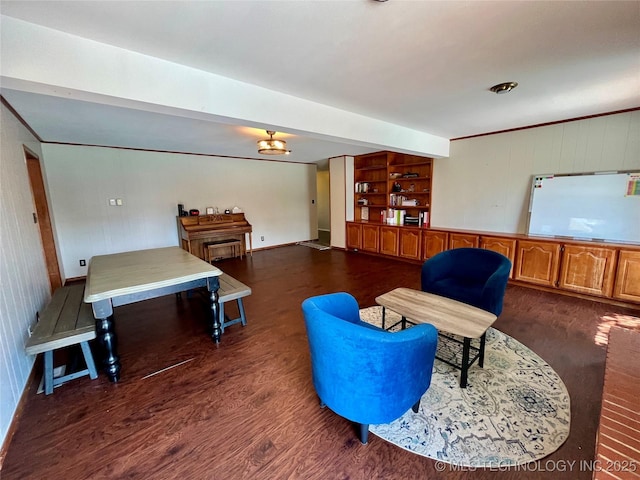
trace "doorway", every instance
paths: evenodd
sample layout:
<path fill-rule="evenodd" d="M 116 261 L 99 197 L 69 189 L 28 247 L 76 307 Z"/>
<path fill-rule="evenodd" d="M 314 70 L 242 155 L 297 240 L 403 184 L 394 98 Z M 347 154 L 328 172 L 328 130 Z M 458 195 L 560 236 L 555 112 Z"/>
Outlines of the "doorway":
<path fill-rule="evenodd" d="M 326 168 L 322 168 L 322 166 L 318 163 L 317 178 L 317 207 L 318 229 L 318 243 L 325 246 L 331 246 L 331 238 L 330 195 L 330 176 L 327 162 Z"/>
<path fill-rule="evenodd" d="M 38 223 L 41 240 L 43 247 L 43 253 L 47 268 L 50 285 L 52 293 L 62 285 L 56 248 L 51 224 L 49 211 L 40 160 L 33 152 L 24 147 L 25 156 L 29 179 L 35 210 L 33 217 L 34 223 Z"/>

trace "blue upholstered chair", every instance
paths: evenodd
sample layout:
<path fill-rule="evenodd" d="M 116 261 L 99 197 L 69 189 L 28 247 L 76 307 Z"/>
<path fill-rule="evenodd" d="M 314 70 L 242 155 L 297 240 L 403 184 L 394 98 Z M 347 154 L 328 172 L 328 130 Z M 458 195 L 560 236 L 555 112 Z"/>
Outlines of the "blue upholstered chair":
<path fill-rule="evenodd" d="M 400 417 L 412 406 L 417 413 L 421 396 L 426 392 L 430 384 L 437 340 L 437 330 L 431 325 L 423 324 L 393 334 L 360 320 L 358 304 L 354 297 L 347 293 L 341 292 L 308 298 L 302 304 L 310 351 L 313 383 L 322 407 L 326 406 L 339 415 L 358 424 L 360 441 L 366 445 L 369 424 L 388 423 Z"/>
<path fill-rule="evenodd" d="M 421 272 L 421 287 L 423 291 L 447 297 L 482 309 L 499 316 L 502 311 L 504 294 L 511 268 L 511 261 L 504 256 L 491 250 L 476 248 L 459 248 L 442 252 L 430 258 L 424 262 Z"/>

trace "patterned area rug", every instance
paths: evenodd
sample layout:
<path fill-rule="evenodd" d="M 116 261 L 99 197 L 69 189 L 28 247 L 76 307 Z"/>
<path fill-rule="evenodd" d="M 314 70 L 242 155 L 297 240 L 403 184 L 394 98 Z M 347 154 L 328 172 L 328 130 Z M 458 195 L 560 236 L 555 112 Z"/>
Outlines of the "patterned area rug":
<path fill-rule="evenodd" d="M 568 437 L 570 428 L 570 399 L 564 383 L 548 364 L 525 346 L 497 330 L 490 328 L 487 333 L 484 368 L 479 368 L 476 363 L 470 368 L 467 389 L 459 388 L 459 371 L 436 359 L 430 388 L 422 398 L 419 412 L 415 415 L 411 409 L 391 424 L 370 425 L 370 432 L 402 448 L 423 456 L 460 466 L 479 467 L 490 467 L 525 464 L 547 456 L 559 448 Z M 381 307 L 376 306 L 361 310 L 361 320 L 381 326 Z M 387 309 L 385 325 L 392 325 L 401 318 Z"/>
<path fill-rule="evenodd" d="M 298 242 L 297 245 L 305 246 L 319 250 L 328 250 L 332 247 L 318 243 L 312 242 Z"/>

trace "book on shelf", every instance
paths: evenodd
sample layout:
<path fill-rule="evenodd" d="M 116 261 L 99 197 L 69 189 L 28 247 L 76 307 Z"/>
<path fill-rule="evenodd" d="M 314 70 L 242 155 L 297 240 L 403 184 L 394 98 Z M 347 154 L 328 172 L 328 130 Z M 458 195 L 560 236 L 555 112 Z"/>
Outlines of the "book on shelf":
<path fill-rule="evenodd" d="M 419 218 L 419 226 L 423 228 L 428 228 L 429 226 L 429 213 L 428 211 L 424 211 L 420 213 Z"/>
<path fill-rule="evenodd" d="M 406 210 L 394 209 L 388 209 L 386 223 L 392 225 L 404 225 L 404 222 L 406 214 Z"/>
<path fill-rule="evenodd" d="M 390 205 L 393 206 L 401 206 L 406 199 L 408 198 L 403 195 L 393 194 L 390 194 L 389 201 Z"/>
<path fill-rule="evenodd" d="M 369 220 L 369 208 L 367 207 L 362 207 L 361 210 L 361 220 Z"/>

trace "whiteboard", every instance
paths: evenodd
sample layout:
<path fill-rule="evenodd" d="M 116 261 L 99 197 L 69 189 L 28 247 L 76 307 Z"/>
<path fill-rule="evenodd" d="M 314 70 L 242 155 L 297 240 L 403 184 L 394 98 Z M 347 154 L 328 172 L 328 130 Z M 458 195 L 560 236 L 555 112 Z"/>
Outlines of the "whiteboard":
<path fill-rule="evenodd" d="M 609 172 L 603 173 L 560 175 L 534 175 L 532 183 L 529 216 L 528 235 L 563 236 L 580 239 L 590 239 L 617 242 L 640 243 L 640 172 Z"/>

